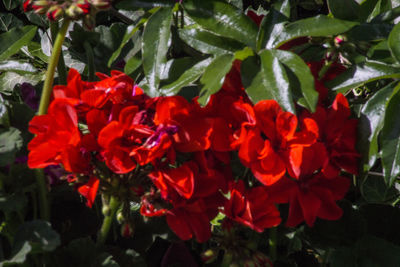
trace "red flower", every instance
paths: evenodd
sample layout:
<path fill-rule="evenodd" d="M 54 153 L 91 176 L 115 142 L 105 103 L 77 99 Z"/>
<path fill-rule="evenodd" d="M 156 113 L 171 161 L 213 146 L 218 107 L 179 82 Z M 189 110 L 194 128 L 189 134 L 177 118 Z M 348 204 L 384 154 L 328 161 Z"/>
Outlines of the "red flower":
<path fill-rule="evenodd" d="M 327 179 L 321 172 L 317 172 L 321 167 L 326 157 L 325 147 L 321 143 L 317 143 L 310 147 L 304 149 L 303 154 L 304 160 L 300 168 L 300 174 L 298 180 L 293 180 L 289 178 L 285 177 L 273 185 L 267 188 L 273 200 L 278 203 L 289 203 L 289 213 L 286 225 L 293 228 L 304 220 L 308 226 L 312 227 L 317 217 L 328 220 L 338 220 L 342 215 L 343 211 L 337 206 L 336 201 L 342 199 L 345 195 L 350 185 L 349 179 L 339 176 Z"/>
<path fill-rule="evenodd" d="M 257 127 L 249 127 L 245 136 L 245 140 L 241 145 L 239 151 L 239 156 L 243 164 L 251 169 L 255 177 L 262 183 L 266 185 L 270 185 L 278 181 L 285 174 L 286 170 L 292 173 L 297 177 L 299 173 L 299 167 L 303 160 L 301 156 L 303 148 L 312 145 L 316 140 L 318 130 L 314 121 L 310 119 L 303 120 L 304 129 L 300 131 L 296 131 L 298 126 L 297 117 L 289 112 L 284 112 L 275 100 L 265 100 L 258 103 L 254 106 L 257 122 Z"/>
<path fill-rule="evenodd" d="M 223 212 L 225 213 L 227 217 L 252 229 L 258 232 L 262 232 L 266 228 L 274 227 L 280 224 L 281 220 L 279 212 L 269 197 L 267 192 L 264 187 L 254 187 L 250 189 L 245 189 L 243 181 L 239 180 L 234 186 L 230 193 L 230 199 L 226 201 Z"/>
<path fill-rule="evenodd" d="M 193 104 L 189 104 L 182 96 L 173 96 L 171 97 L 164 97 L 159 99 L 156 105 L 156 113 L 154 119 L 155 125 L 163 127 L 176 127 L 176 133 L 170 136 L 174 143 L 174 148 L 181 152 L 192 152 L 206 150 L 211 146 L 210 137 L 212 131 L 212 127 L 211 121 L 205 118 L 198 112 Z"/>
<path fill-rule="evenodd" d="M 305 112 L 305 114 L 315 120 L 318 124 L 320 135 L 319 139 L 326 147 L 328 153 L 328 157 L 324 163 L 322 171 L 326 177 L 335 177 L 339 174 L 341 169 L 353 174 L 358 174 L 358 160 L 360 156 L 356 149 L 355 150 L 357 131 L 357 119 L 349 119 L 351 112 L 347 100 L 340 92 L 336 97 L 331 107 L 327 109 L 318 106 L 316 112 L 312 114 Z"/>
<path fill-rule="evenodd" d="M 90 151 L 86 147 L 88 139 L 82 139 L 81 134 L 78 128 L 78 119 L 76 111 L 70 103 L 64 99 L 59 99 L 52 102 L 49 108 L 47 115 L 35 116 L 31 121 L 29 125 L 29 131 L 36 135 L 28 145 L 29 154 L 28 165 L 31 168 L 43 168 L 50 165 L 56 165 L 62 163 L 67 171 L 74 172 L 87 173 L 90 169 L 89 165 L 90 155 L 86 152 Z M 73 162 L 76 164 L 69 164 Z"/>
<path fill-rule="evenodd" d="M 91 208 L 94 202 L 98 189 L 100 181 L 99 179 L 95 177 L 91 177 L 87 183 L 78 187 L 77 190 L 79 193 L 87 199 L 86 205 Z"/>

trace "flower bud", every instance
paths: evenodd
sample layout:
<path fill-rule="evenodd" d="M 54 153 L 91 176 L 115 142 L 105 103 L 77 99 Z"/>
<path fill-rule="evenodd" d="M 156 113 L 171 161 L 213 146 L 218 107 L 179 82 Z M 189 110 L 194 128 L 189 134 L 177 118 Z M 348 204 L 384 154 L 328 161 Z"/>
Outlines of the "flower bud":
<path fill-rule="evenodd" d="M 93 6 L 98 9 L 103 10 L 107 9 L 111 7 L 111 0 L 92 0 L 90 1 Z"/>
<path fill-rule="evenodd" d="M 84 14 L 81 8 L 75 5 L 70 5 L 66 10 L 65 12 L 68 17 L 72 19 L 76 19 L 83 15 Z"/>
<path fill-rule="evenodd" d="M 27 12 L 33 10 L 32 3 L 33 5 L 32 0 L 26 0 L 25 2 L 24 0 L 23 7 L 24 12 Z"/>
<path fill-rule="evenodd" d="M 64 10 L 60 7 L 56 5 L 49 8 L 49 9 L 46 14 L 49 20 L 51 21 L 55 21 L 59 19 L 63 16 L 64 12 Z"/>
<path fill-rule="evenodd" d="M 218 256 L 218 251 L 215 249 L 209 249 L 205 251 L 201 254 L 201 257 L 202 261 L 206 264 L 212 263 Z"/>
<path fill-rule="evenodd" d="M 134 233 L 134 224 L 131 222 L 127 222 L 123 224 L 121 228 L 121 236 L 125 237 L 126 238 L 132 237 Z"/>
<path fill-rule="evenodd" d="M 92 15 L 89 14 L 85 15 L 82 21 L 83 23 L 84 28 L 90 31 L 91 30 L 93 30 L 95 26 L 95 16 L 90 16 Z"/>

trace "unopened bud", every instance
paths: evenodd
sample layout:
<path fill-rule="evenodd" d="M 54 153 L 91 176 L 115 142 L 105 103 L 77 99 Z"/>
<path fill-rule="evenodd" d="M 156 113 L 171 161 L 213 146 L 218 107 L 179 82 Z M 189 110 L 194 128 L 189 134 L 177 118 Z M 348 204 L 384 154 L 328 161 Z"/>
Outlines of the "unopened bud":
<path fill-rule="evenodd" d="M 93 6 L 98 9 L 103 10 L 107 9 L 111 7 L 111 0 L 92 0 L 90 1 Z"/>
<path fill-rule="evenodd" d="M 23 7 L 24 12 L 27 12 L 33 10 L 32 4 L 32 0 L 26 0 L 25 2 L 24 0 Z"/>
<path fill-rule="evenodd" d="M 211 263 L 217 258 L 218 254 L 214 249 L 209 249 L 207 250 L 201 254 L 201 258 L 204 263 L 207 264 Z"/>
<path fill-rule="evenodd" d="M 257 266 L 266 267 L 273 267 L 273 265 L 270 259 L 264 254 L 258 251 L 256 251 L 253 255 L 253 260 L 259 265 Z"/>
<path fill-rule="evenodd" d="M 121 235 L 126 238 L 132 237 L 134 233 L 134 224 L 130 222 L 127 222 L 123 224 L 121 228 Z"/>
<path fill-rule="evenodd" d="M 65 11 L 67 16 L 71 19 L 78 19 L 79 17 L 80 16 L 84 14 L 82 10 L 82 9 L 75 5 L 72 5 L 68 7 L 66 11 Z"/>
<path fill-rule="evenodd" d="M 48 10 L 46 14 L 49 20 L 51 21 L 55 21 L 59 19 L 63 16 L 64 12 L 62 8 L 58 6 L 53 6 Z"/>
<path fill-rule="evenodd" d="M 95 17 L 90 15 L 91 14 L 88 14 L 84 16 L 83 21 L 83 25 L 85 29 L 89 30 L 93 30 L 95 26 Z"/>

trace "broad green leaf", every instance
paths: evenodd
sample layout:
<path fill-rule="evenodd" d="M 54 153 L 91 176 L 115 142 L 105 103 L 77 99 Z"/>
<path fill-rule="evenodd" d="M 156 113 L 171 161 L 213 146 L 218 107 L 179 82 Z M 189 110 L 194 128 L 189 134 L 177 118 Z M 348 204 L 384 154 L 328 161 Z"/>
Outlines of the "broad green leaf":
<path fill-rule="evenodd" d="M 163 71 L 160 76 L 160 78 L 162 81 L 163 85 L 173 82 L 179 78 L 184 72 L 192 67 L 197 63 L 198 63 L 198 59 L 197 59 L 193 57 L 181 57 L 179 58 L 175 58 L 168 60 Z"/>
<path fill-rule="evenodd" d="M 171 33 L 170 29 L 172 17 L 172 8 L 162 7 L 150 17 L 144 29 L 142 48 L 142 61 L 143 67 L 147 80 L 149 88 L 149 92 L 146 92 L 151 96 L 158 96 L 158 89 L 160 81 L 160 76 L 164 68 L 167 61 L 166 56 L 169 48 Z"/>
<path fill-rule="evenodd" d="M 11 259 L 0 262 L 0 267 L 10 266 L 14 266 L 17 264 L 21 264 L 25 262 L 27 255 L 31 252 L 32 248 L 29 242 L 25 242 L 18 252 L 17 251 Z"/>
<path fill-rule="evenodd" d="M 215 93 L 220 89 L 223 84 L 226 74 L 230 71 L 232 64 L 234 60 L 234 56 L 229 54 L 224 54 L 214 59 L 206 68 L 203 75 L 199 81 L 204 85 L 200 92 L 200 95 L 198 101 L 201 105 L 206 105 L 208 102 L 211 95 Z"/>
<path fill-rule="evenodd" d="M 315 108 L 318 101 L 318 93 L 315 89 L 314 84 L 314 79 L 310 70 L 306 63 L 297 55 L 293 53 L 288 51 L 278 50 L 271 50 L 274 56 L 278 58 L 280 62 L 289 68 L 289 70 L 293 72 L 299 81 L 300 85 L 301 92 L 306 102 L 308 109 L 313 112 L 315 111 Z"/>
<path fill-rule="evenodd" d="M 131 57 L 126 63 L 125 68 L 124 66 L 124 71 L 127 75 L 131 75 L 135 70 L 139 68 L 142 63 L 142 62 L 141 58 L 140 58 L 135 55 L 136 56 Z"/>
<path fill-rule="evenodd" d="M 5 7 L 7 10 L 11 10 L 19 6 L 22 6 L 23 0 L 3 0 L 3 3 Z"/>
<path fill-rule="evenodd" d="M 29 43 L 36 33 L 37 27 L 31 25 L 21 28 L 14 28 L 7 32 L 0 35 L 0 62 L 7 59 L 11 56 L 18 52 L 21 48 Z"/>
<path fill-rule="evenodd" d="M 352 0 L 327 0 L 327 3 L 330 11 L 333 15 L 335 18 L 340 19 L 353 21 L 357 21 L 358 20 L 359 10 L 360 9 L 359 5 L 356 1 Z"/>
<path fill-rule="evenodd" d="M 263 19 L 259 28 L 257 39 L 257 49 L 259 50 L 263 48 L 269 49 L 273 47 L 273 41 L 278 38 L 283 30 L 285 25 L 289 19 L 290 15 L 290 0 L 284 0 L 279 6 L 275 5 L 268 13 Z"/>
<path fill-rule="evenodd" d="M 245 45 L 234 40 L 233 39 L 219 36 L 207 31 L 197 28 L 187 28 L 179 30 L 179 34 L 180 38 L 190 46 L 199 51 L 205 54 L 219 55 L 227 53 L 231 53 L 244 48 Z"/>
<path fill-rule="evenodd" d="M 392 186 L 388 186 L 385 182 L 382 176 L 376 176 L 369 174 L 363 181 L 360 188 L 361 193 L 364 199 L 369 203 L 381 203 L 386 204 L 391 202 L 395 199 L 398 194 L 397 190 Z"/>
<path fill-rule="evenodd" d="M 359 24 L 358 22 L 347 21 L 328 17 L 324 15 L 319 15 L 317 16 L 308 18 L 296 21 L 289 24 L 284 28 L 281 34 L 275 40 L 274 38 L 273 47 L 278 47 L 286 42 L 301 36 L 307 36 L 320 37 L 337 35 L 345 32 L 349 30 L 353 27 Z"/>
<path fill-rule="evenodd" d="M 392 66 L 378 62 L 369 61 L 364 64 L 358 64 L 350 68 L 340 75 L 333 80 L 324 84 L 333 90 L 337 90 L 341 92 L 345 92 L 350 89 L 355 88 L 363 84 L 376 80 L 387 78 L 400 78 L 400 68 Z"/>
<path fill-rule="evenodd" d="M 379 23 L 364 23 L 356 26 L 349 31 L 347 32 L 346 37 L 347 35 L 349 41 L 357 42 L 364 41 L 375 41 L 380 40 L 387 39 L 394 25 Z"/>
<path fill-rule="evenodd" d="M 20 225 L 16 234 L 14 238 L 14 249 L 18 250 L 28 241 L 32 248 L 32 253 L 45 252 L 52 251 L 57 248 L 60 244 L 60 238 L 58 233 L 53 230 L 49 222 L 40 220 L 35 220 L 33 221 L 26 222 Z"/>
<path fill-rule="evenodd" d="M 388 45 L 391 52 L 394 58 L 399 62 L 400 62 L 400 24 L 397 24 L 392 30 L 390 33 L 388 40 Z"/>
<path fill-rule="evenodd" d="M 29 73 L 33 73 L 37 72 L 37 70 L 32 64 L 25 62 L 14 60 L 8 60 L 0 62 L 0 72 L 8 71 L 12 71 L 17 73 L 20 74 Z"/>
<path fill-rule="evenodd" d="M 372 23 L 379 23 L 390 22 L 399 17 L 400 15 L 400 6 L 399 6 L 380 14 L 372 19 L 371 22 Z"/>
<path fill-rule="evenodd" d="M 189 85 L 194 82 L 204 73 L 205 69 L 209 66 L 211 62 L 211 58 L 208 58 L 198 63 L 191 68 L 189 69 L 185 72 L 175 81 L 165 86 L 164 86 L 160 89 L 163 94 L 168 95 L 173 95 L 177 94 L 180 90 L 182 88 Z"/>
<path fill-rule="evenodd" d="M 262 100 L 269 99 L 274 99 L 280 104 L 282 108 L 295 114 L 295 109 L 291 93 L 289 89 L 289 80 L 284 67 L 277 56 L 270 50 L 263 50 L 260 54 L 261 65 L 257 74 L 256 73 L 249 86 L 245 87 L 247 93 L 254 104 Z M 241 69 L 245 68 L 246 64 Z"/>
<path fill-rule="evenodd" d="M 258 29 L 255 23 L 248 17 L 235 7 L 227 3 L 220 1 L 189 0 L 188 0 L 184 0 L 183 4 L 186 11 L 190 17 L 192 19 L 202 27 L 218 35 L 230 38 L 243 43 L 253 48 L 256 48 L 256 40 Z"/>
<path fill-rule="evenodd" d="M 10 30 L 15 27 L 18 27 L 23 26 L 23 22 L 11 13 L 0 13 L 0 32 L 6 32 Z"/>
<path fill-rule="evenodd" d="M 27 55 L 32 58 L 37 58 L 39 59 L 45 63 L 48 63 L 49 59 L 49 57 L 42 52 L 41 46 L 39 43 L 32 41 L 27 45 L 27 46 L 22 48 L 22 51 Z M 39 61 L 37 59 L 35 60 Z"/>
<path fill-rule="evenodd" d="M 172 0 L 156 0 L 158 1 L 152 0 L 126 0 L 122 1 L 119 1 L 116 6 L 117 9 L 128 10 L 136 10 L 139 8 L 145 8 L 164 7 L 173 7 L 176 3 L 176 1 Z"/>
<path fill-rule="evenodd" d="M 23 144 L 23 140 L 21 136 L 21 131 L 15 128 L 11 127 L 8 130 L 4 129 L 0 130 L 0 166 L 5 166 L 14 162 L 15 157 L 16 153 L 20 150 Z"/>
<path fill-rule="evenodd" d="M 384 123 L 381 134 L 380 138 L 380 142 L 382 155 L 382 165 L 385 179 L 386 183 L 390 186 L 394 183 L 397 177 L 400 173 L 400 122 L 399 118 L 398 113 L 400 109 L 400 84 L 396 87 L 394 92 L 387 103 L 385 112 Z"/>
<path fill-rule="evenodd" d="M 386 104 L 392 93 L 397 84 L 398 83 L 394 82 L 381 89 L 366 102 L 361 109 L 358 127 L 359 127 L 359 148 L 360 152 L 364 159 L 364 170 L 367 171 L 374 166 L 376 160 L 378 156 L 378 136 L 383 126 Z"/>
<path fill-rule="evenodd" d="M 11 95 L 14 89 L 17 84 L 21 84 L 25 82 L 30 83 L 34 85 L 38 83 L 43 78 L 43 74 L 41 73 L 29 74 L 25 74 L 21 75 L 17 73 L 9 71 L 5 72 L 0 75 L 0 92 L 4 94 Z"/>
<path fill-rule="evenodd" d="M 140 28 L 147 20 L 147 18 L 142 18 L 135 26 L 131 25 L 126 29 L 126 32 L 122 40 L 120 45 L 117 50 L 115 50 L 113 54 L 111 56 L 108 62 L 108 66 L 109 68 L 112 64 L 118 57 L 121 53 L 122 50 L 131 39 L 137 32 Z"/>

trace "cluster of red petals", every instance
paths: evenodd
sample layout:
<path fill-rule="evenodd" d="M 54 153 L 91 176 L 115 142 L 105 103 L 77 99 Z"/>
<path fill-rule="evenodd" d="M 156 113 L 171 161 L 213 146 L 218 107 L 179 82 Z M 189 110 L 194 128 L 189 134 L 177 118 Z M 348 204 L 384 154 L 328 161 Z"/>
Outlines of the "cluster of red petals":
<path fill-rule="evenodd" d="M 195 238 L 200 242 L 206 242 L 211 236 L 211 220 L 220 212 L 225 214 L 227 222 L 235 222 L 259 232 L 279 224 L 281 220 L 276 204 L 289 203 L 289 215 L 286 222 L 287 226 L 295 226 L 304 221 L 311 227 L 317 218 L 332 220 L 340 218 L 342 211 L 335 202 L 344 197 L 350 185 L 348 178 L 340 176 L 342 170 L 356 175 L 359 155 L 355 149 L 355 141 L 357 120 L 351 118 L 349 105 L 345 97 L 339 93 L 331 105 L 327 105 L 328 99 L 321 100 L 315 112 L 301 111 L 299 116 L 283 110 L 275 100 L 264 100 L 253 105 L 245 93 L 240 77 L 240 62 L 236 61 L 226 77 L 221 90 L 212 96 L 206 107 L 201 107 L 194 98 L 191 102 L 180 96 L 150 98 L 140 89 L 129 76 L 117 71 L 112 71 L 110 76 L 98 74 L 99 81 L 93 82 L 82 81 L 80 74 L 74 69 L 70 70 L 66 85 L 54 86 L 53 99 L 46 115 L 36 116 L 29 125 L 29 129 L 35 136 L 28 146 L 30 152 L 28 163 L 31 168 L 41 168 L 51 165 L 60 165 L 73 174 L 84 174 L 87 180 L 76 179 L 77 191 L 86 198 L 88 207 L 93 204 L 101 181 L 92 171 L 95 161 L 101 161 L 115 174 L 126 174 L 146 165 L 148 179 L 135 194 L 142 197 L 140 211 L 143 216 L 165 216 L 169 227 L 183 240 Z M 258 182 L 253 187 L 247 188 L 246 177 L 234 183 L 230 158 L 235 152 L 243 165 L 250 170 Z"/>

